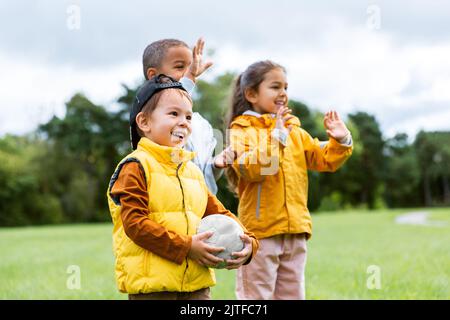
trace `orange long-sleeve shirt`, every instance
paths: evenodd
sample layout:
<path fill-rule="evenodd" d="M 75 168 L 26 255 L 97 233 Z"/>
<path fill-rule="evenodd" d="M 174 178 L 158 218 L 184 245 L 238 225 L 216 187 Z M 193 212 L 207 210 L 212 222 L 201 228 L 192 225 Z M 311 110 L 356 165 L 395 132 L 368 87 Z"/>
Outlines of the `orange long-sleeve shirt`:
<path fill-rule="evenodd" d="M 192 236 L 179 234 L 164 227 L 148 218 L 149 213 L 148 206 L 149 198 L 144 173 L 138 162 L 129 162 L 124 165 L 111 191 L 112 195 L 120 198 L 121 206 L 121 217 L 125 233 L 135 243 L 143 248 L 180 265 L 186 257 L 190 249 L 192 241 Z M 225 208 L 221 202 L 213 195 L 208 190 L 208 201 L 204 216 L 212 214 L 224 214 L 236 220 L 242 225 L 235 215 Z M 254 234 L 248 231 L 243 227 L 245 234 L 252 238 L 252 256 L 247 260 L 245 264 L 249 263 L 251 259 L 255 254 L 259 246 Z"/>

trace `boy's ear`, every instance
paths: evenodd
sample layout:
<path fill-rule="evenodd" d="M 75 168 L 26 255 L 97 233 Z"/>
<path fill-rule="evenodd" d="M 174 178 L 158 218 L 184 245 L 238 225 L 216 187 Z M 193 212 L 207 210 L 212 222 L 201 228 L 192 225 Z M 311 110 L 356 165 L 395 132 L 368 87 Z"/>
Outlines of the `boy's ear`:
<path fill-rule="evenodd" d="M 257 97 L 257 92 L 251 88 L 246 88 L 244 91 L 244 96 L 247 101 L 251 103 L 256 103 Z"/>
<path fill-rule="evenodd" d="M 142 112 L 139 112 L 136 117 L 136 124 L 139 129 L 145 134 L 150 133 L 151 129 L 150 121 L 148 121 L 148 117 Z"/>
<path fill-rule="evenodd" d="M 151 79 L 153 77 L 157 75 L 157 73 L 156 68 L 152 67 L 151 67 L 149 68 L 148 68 L 146 72 L 147 78 L 147 79 Z"/>

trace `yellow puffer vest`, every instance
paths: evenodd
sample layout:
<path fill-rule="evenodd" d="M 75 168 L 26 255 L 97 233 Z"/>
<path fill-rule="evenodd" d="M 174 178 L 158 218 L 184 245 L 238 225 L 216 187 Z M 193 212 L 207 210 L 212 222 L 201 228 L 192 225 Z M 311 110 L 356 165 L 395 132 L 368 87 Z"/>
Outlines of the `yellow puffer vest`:
<path fill-rule="evenodd" d="M 195 235 L 198 225 L 205 211 L 207 203 L 207 188 L 202 173 L 190 160 L 194 157 L 194 153 L 179 149 L 159 145 L 146 138 L 141 138 L 136 150 L 124 158 L 117 167 L 112 177 L 108 190 L 108 201 L 113 223 L 113 246 L 116 259 L 115 272 L 119 291 L 131 294 L 167 291 L 190 292 L 215 285 L 215 278 L 213 270 L 202 266 L 188 258 L 180 265 L 163 258 L 137 245 L 126 235 L 122 224 L 120 200 L 111 198 L 110 191 L 119 174 L 124 163 L 131 161 L 138 161 L 144 169 L 149 197 L 149 218 L 168 229 L 184 235 Z"/>

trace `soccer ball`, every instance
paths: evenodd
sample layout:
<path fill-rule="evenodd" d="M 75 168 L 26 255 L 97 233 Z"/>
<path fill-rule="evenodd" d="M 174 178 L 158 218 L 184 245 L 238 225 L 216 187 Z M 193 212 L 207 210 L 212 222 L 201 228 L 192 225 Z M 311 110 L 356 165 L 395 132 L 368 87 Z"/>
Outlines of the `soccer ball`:
<path fill-rule="evenodd" d="M 227 266 L 226 260 L 233 259 L 231 253 L 243 250 L 244 244 L 240 236 L 240 235 L 244 234 L 242 227 L 234 219 L 222 214 L 212 214 L 214 215 L 209 215 L 201 220 L 196 232 L 200 233 L 208 231 L 214 231 L 211 237 L 205 240 L 206 243 L 212 246 L 225 248 L 226 249 L 214 255 L 225 260 L 223 262 L 211 267 L 221 269 Z"/>

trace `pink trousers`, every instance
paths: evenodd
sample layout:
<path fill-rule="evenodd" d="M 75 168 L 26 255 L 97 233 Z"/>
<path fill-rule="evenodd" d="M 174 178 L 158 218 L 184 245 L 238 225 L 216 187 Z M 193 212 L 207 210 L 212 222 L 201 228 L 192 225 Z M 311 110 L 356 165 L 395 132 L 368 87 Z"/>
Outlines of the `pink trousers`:
<path fill-rule="evenodd" d="M 259 240 L 260 244 L 258 252 L 248 265 L 245 265 L 237 269 L 236 286 L 236 295 L 237 299 L 263 300 L 305 300 L 305 269 L 307 250 L 305 234 L 283 234 Z"/>

